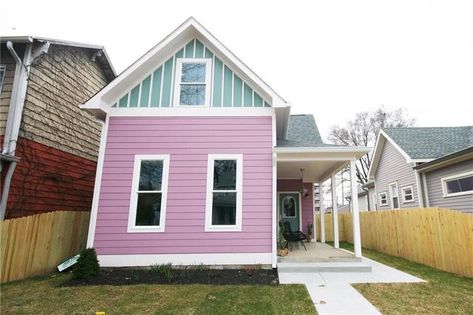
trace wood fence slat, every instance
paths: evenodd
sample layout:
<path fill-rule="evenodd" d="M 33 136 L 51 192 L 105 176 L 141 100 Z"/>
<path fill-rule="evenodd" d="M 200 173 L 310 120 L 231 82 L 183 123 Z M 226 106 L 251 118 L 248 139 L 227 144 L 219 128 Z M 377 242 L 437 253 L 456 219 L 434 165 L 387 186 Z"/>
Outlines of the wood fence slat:
<path fill-rule="evenodd" d="M 435 208 L 414 208 L 409 209 L 368 212 L 360 212 L 360 227 L 363 247 L 424 264 L 443 270 L 467 276 L 473 277 L 473 215 L 452 210 Z M 351 213 L 339 213 L 339 240 L 353 243 L 352 218 Z M 325 214 L 325 221 L 326 241 L 333 241 L 333 227 L 331 214 Z M 316 214 L 316 219 L 318 240 L 320 240 L 320 215 Z"/>
<path fill-rule="evenodd" d="M 0 222 L 0 283 L 21 279 L 32 276 L 50 273 L 56 269 L 57 264 L 77 253 L 82 249 L 85 248 L 89 221 L 89 212 L 57 211 L 25 217 L 7 220 Z"/>

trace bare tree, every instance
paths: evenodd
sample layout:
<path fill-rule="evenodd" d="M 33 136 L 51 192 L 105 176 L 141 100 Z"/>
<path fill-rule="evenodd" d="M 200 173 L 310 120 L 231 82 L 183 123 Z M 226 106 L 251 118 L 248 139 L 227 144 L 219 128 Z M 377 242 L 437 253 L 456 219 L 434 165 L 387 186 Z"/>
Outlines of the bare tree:
<path fill-rule="evenodd" d="M 378 134 L 381 128 L 400 127 L 412 127 L 415 123 L 415 119 L 409 117 L 405 111 L 401 108 L 391 111 L 386 110 L 383 105 L 381 107 L 372 112 L 360 112 L 355 115 L 355 119 L 347 122 L 346 126 L 342 127 L 336 125 L 331 127 L 328 140 L 336 144 L 355 146 L 365 146 L 370 147 L 374 146 Z M 368 172 L 372 157 L 372 153 L 368 153 L 359 160 L 356 165 L 356 173 L 359 183 L 363 184 L 367 182 L 368 178 Z"/>

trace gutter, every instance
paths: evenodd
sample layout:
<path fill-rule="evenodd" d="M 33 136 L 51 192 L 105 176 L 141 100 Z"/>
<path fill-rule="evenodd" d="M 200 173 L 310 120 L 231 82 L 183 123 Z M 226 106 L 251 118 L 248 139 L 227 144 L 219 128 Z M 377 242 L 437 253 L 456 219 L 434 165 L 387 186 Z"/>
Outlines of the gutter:
<path fill-rule="evenodd" d="M 6 46 L 15 60 L 16 64 L 14 78 L 11 95 L 6 126 L 3 146 L 1 154 L 0 165 L 0 172 L 3 172 L 3 167 L 6 166 L 6 171 L 0 203 L 0 220 L 4 220 L 11 181 L 17 163 L 19 159 L 15 156 L 20 127 L 26 96 L 27 87 L 31 64 L 39 57 L 48 51 L 50 44 L 49 42 L 42 43 L 37 49 L 33 50 L 33 43 L 27 41 L 23 60 L 19 57 L 13 46 L 13 41 L 7 41 Z"/>

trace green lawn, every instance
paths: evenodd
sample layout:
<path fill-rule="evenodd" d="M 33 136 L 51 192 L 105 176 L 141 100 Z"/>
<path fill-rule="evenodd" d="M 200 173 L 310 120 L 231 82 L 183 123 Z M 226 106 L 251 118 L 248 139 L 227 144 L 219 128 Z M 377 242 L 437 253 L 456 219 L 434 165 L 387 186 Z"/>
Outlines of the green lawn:
<path fill-rule="evenodd" d="M 459 276 L 400 258 L 391 256 L 367 249 L 363 249 L 363 256 L 367 257 L 418 277 L 427 281 L 427 283 L 405 284 L 358 284 L 352 285 L 362 294 L 384 314 L 473 314 L 473 279 Z M 353 251 L 352 245 L 347 243 L 341 243 L 340 247 Z"/>
<path fill-rule="evenodd" d="M 233 285 L 218 286 L 214 285 L 137 285 L 115 286 L 57 287 L 67 279 L 68 275 L 54 275 L 49 277 L 44 277 L 5 284 L 1 286 L 1 314 L 93 314 L 97 311 L 104 311 L 108 314 L 276 314 L 315 314 L 315 309 L 304 285 L 255 286 Z"/>

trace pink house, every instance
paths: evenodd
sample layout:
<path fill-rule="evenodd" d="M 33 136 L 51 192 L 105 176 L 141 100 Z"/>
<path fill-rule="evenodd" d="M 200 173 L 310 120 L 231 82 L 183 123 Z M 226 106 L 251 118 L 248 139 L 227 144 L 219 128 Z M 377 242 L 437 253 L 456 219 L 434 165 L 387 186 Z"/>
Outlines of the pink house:
<path fill-rule="evenodd" d="M 133 64 L 81 107 L 104 122 L 103 127 L 88 240 L 88 247 L 95 247 L 101 266 L 148 266 L 155 263 L 222 265 L 239 265 L 256 264 L 276 267 L 278 221 L 288 221 L 293 229 L 307 232 L 314 220 L 314 200 L 312 191 L 315 184 L 327 179 L 349 163 L 354 164 L 357 159 L 367 152 L 366 148 L 333 146 L 323 143 L 312 115 L 291 115 L 288 103 L 194 19 L 190 18 Z M 360 256 L 359 229 L 355 228 L 356 255 Z"/>

